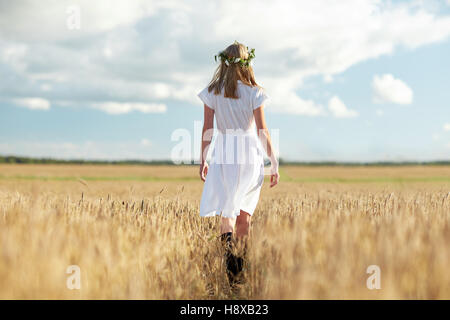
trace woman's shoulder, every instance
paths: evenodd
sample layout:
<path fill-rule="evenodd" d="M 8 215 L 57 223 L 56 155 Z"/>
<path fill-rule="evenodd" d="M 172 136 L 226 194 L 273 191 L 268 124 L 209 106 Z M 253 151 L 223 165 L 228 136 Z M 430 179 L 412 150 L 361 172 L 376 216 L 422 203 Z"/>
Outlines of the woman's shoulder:
<path fill-rule="evenodd" d="M 258 94 L 256 93 L 260 92 L 264 91 L 264 88 L 257 84 L 253 85 L 251 84 L 247 84 L 239 80 L 238 79 L 238 83 L 241 84 L 241 87 L 245 88 L 245 89 L 253 94 Z"/>
<path fill-rule="evenodd" d="M 265 89 L 261 86 L 259 85 L 255 85 L 251 87 L 252 96 L 255 98 L 257 98 L 261 96 L 267 96 Z"/>

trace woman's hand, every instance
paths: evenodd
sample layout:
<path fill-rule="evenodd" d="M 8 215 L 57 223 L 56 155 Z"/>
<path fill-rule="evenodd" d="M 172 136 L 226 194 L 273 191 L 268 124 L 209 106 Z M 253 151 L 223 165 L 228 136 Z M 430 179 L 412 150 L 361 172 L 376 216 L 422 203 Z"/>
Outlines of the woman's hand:
<path fill-rule="evenodd" d="M 277 163 L 275 164 L 272 163 L 271 168 L 270 184 L 270 188 L 271 188 L 278 184 L 279 180 L 278 164 Z"/>
<path fill-rule="evenodd" d="M 201 180 L 204 182 L 206 179 L 207 174 L 208 170 L 208 165 L 206 161 L 200 164 L 200 168 L 199 172 Z"/>
<path fill-rule="evenodd" d="M 273 174 L 271 174 L 270 183 L 271 181 L 270 185 L 270 189 L 271 188 L 278 184 L 279 180 L 279 174 L 277 173 Z"/>

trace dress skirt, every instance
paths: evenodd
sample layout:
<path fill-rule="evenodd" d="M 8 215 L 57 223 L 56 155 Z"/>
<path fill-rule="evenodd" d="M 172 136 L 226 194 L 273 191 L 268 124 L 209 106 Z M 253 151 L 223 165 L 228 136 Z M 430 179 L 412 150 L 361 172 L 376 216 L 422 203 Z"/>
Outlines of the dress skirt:
<path fill-rule="evenodd" d="M 242 210 L 252 215 L 258 203 L 260 192 L 264 179 L 264 169 L 263 150 L 260 142 L 254 130 L 244 131 L 237 131 L 229 132 L 228 129 L 226 133 L 219 132 L 216 137 L 210 163 L 203 190 L 200 206 L 200 216 L 207 217 L 218 215 L 228 218 L 236 218 Z"/>

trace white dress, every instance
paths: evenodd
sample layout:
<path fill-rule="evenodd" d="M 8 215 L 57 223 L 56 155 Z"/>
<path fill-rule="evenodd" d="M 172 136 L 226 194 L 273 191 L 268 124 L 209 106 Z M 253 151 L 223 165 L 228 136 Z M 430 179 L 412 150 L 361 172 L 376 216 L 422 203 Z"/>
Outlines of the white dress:
<path fill-rule="evenodd" d="M 261 106 L 269 98 L 262 88 L 248 86 L 238 80 L 237 92 L 239 99 L 225 98 L 223 94 L 217 95 L 213 92 L 209 92 L 207 87 L 198 94 L 203 103 L 215 111 L 217 134 L 210 146 L 214 144 L 209 167 L 204 186 L 200 206 L 200 216 L 207 217 L 218 215 L 229 218 L 236 218 L 242 210 L 252 215 L 257 205 L 264 178 L 264 165 L 263 156 L 264 152 L 256 132 L 253 110 Z"/>

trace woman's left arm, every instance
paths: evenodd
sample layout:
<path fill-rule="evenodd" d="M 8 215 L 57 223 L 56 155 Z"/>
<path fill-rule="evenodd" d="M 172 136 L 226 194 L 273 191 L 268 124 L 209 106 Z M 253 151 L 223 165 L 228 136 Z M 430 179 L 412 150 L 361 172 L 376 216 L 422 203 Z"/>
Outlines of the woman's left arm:
<path fill-rule="evenodd" d="M 213 134 L 214 118 L 214 110 L 205 104 L 204 107 L 204 120 L 202 132 L 201 150 L 200 161 L 200 172 L 199 170 L 201 180 L 205 182 L 208 169 L 208 165 L 206 161 L 207 151 L 208 153 L 209 146 L 211 142 Z"/>

